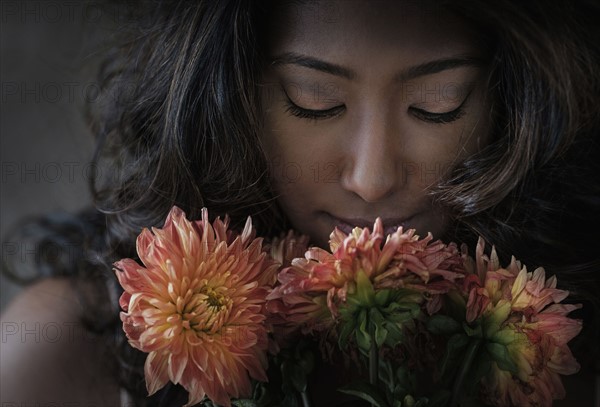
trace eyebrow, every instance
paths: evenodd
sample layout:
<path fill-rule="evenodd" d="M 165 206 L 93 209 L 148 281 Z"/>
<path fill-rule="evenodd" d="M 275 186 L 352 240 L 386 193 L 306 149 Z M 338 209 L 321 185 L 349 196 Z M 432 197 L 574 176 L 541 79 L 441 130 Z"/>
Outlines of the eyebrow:
<path fill-rule="evenodd" d="M 404 81 L 427 75 L 441 72 L 445 70 L 466 66 L 481 67 L 485 65 L 483 60 L 474 57 L 462 55 L 459 55 L 426 62 L 409 68 L 398 73 L 394 78 L 397 81 Z M 287 52 L 273 58 L 271 62 L 271 66 L 286 65 L 296 65 L 352 80 L 356 78 L 357 74 L 352 70 L 342 66 L 324 61 L 313 57 L 299 54 L 292 52 Z"/>

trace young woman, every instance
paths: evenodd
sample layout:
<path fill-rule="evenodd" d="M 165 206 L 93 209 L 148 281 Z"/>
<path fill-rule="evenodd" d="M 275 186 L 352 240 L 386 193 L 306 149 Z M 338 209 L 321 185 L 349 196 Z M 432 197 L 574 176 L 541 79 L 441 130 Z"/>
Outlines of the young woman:
<path fill-rule="evenodd" d="M 5 313 L 4 320 L 27 324 L 55 322 L 74 330 L 56 342 L 10 339 L 3 347 L 3 401 L 93 402 L 106 405 L 123 405 L 125 399 L 148 405 L 177 405 L 186 400 L 183 390 L 171 385 L 151 398 L 146 398 L 142 367 L 144 355 L 130 348 L 123 336 L 118 315 L 118 293 L 110 265 L 119 258 L 135 257 L 134 239 L 143 227 L 161 226 L 169 209 L 176 204 L 194 220 L 205 205 L 211 216 L 229 214 L 237 227 L 251 214 L 260 235 L 275 236 L 291 227 L 310 236 L 312 244 L 327 247 L 329 233 L 336 227 L 348 232 L 353 226 L 370 226 L 378 215 L 390 230 L 399 226 L 473 245 L 479 235 L 495 245 L 504 262 L 512 255 L 531 267 L 542 266 L 584 304 L 585 331 L 580 346 L 597 338 L 593 311 L 600 267 L 596 246 L 599 222 L 598 143 L 600 89 L 598 31 L 592 31 L 600 11 L 592 2 L 540 1 L 455 2 L 365 1 L 360 0 L 259 2 L 224 0 L 149 4 L 136 16 L 139 26 L 125 32 L 126 43 L 109 56 L 103 70 L 106 99 L 92 121 L 98 137 L 95 159 L 99 170 L 91 185 L 97 208 L 69 222 L 42 221 L 49 234 L 85 242 L 80 256 L 52 269 L 55 276 L 31 287 Z M 585 371 L 567 385 L 568 404 L 591 405 L 594 358 L 579 357 Z"/>

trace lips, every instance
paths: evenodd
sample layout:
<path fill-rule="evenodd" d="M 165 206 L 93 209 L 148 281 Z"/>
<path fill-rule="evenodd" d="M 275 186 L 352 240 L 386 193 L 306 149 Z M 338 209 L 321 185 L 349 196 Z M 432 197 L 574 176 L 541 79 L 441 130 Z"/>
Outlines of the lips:
<path fill-rule="evenodd" d="M 360 218 L 345 218 L 339 217 L 329 214 L 335 226 L 343 232 L 347 234 L 350 234 L 353 228 L 358 227 L 363 228 L 367 227 L 372 231 L 375 219 L 371 220 Z M 384 227 L 384 234 L 386 235 L 394 233 L 401 225 L 406 230 L 407 223 L 413 216 L 406 218 L 382 218 L 382 222 Z"/>

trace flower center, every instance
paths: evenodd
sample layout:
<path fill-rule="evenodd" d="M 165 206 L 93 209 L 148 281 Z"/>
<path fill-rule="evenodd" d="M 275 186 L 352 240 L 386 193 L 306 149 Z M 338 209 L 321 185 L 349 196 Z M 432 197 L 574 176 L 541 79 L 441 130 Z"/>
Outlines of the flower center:
<path fill-rule="evenodd" d="M 207 298 L 205 300 L 209 307 L 217 309 L 212 311 L 217 311 L 227 304 L 227 297 L 213 289 L 213 287 L 205 286 L 201 292 L 206 295 Z"/>
<path fill-rule="evenodd" d="M 234 301 L 227 295 L 227 288 L 222 286 L 213 287 L 207 284 L 199 288 L 194 294 L 191 289 L 183 302 L 181 317 L 183 323 L 183 327 L 187 329 L 191 329 L 208 333 L 215 333 L 219 331 L 229 316 Z"/>

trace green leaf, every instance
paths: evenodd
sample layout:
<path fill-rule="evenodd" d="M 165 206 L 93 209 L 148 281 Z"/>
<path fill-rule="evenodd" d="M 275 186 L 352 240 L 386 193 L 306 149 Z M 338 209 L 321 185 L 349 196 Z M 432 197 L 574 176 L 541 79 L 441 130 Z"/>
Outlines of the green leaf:
<path fill-rule="evenodd" d="M 380 324 L 385 322 L 385 319 L 381 313 L 377 308 L 374 307 L 369 309 L 369 316 L 370 320 L 376 324 Z"/>
<path fill-rule="evenodd" d="M 392 295 L 395 301 L 402 300 L 406 298 L 410 298 L 416 295 L 421 297 L 421 293 L 413 289 L 405 288 L 397 288 L 392 290 Z"/>
<path fill-rule="evenodd" d="M 465 334 L 457 333 L 450 337 L 448 341 L 446 346 L 446 350 L 440 366 L 441 375 L 445 375 L 448 373 L 452 373 L 457 367 L 458 363 L 462 358 L 466 347 L 469 342 L 469 338 Z"/>
<path fill-rule="evenodd" d="M 371 308 L 369 312 L 370 324 L 375 325 L 375 341 L 378 347 L 381 347 L 385 341 L 388 331 L 384 328 L 385 320 L 383 316 L 377 308 Z"/>
<path fill-rule="evenodd" d="M 466 300 L 462 296 L 458 290 L 450 290 L 445 297 L 444 306 L 450 316 L 454 319 L 458 321 L 463 321 L 466 316 Z"/>
<path fill-rule="evenodd" d="M 361 308 L 356 318 L 356 325 L 359 327 L 366 327 L 366 325 L 368 317 L 367 309 L 365 308 Z"/>
<path fill-rule="evenodd" d="M 415 304 L 411 304 L 411 306 L 409 309 L 411 315 L 413 319 L 415 319 L 419 317 L 421 315 L 422 311 L 421 307 L 419 304 L 413 303 Z"/>
<path fill-rule="evenodd" d="M 377 407 L 390 407 L 386 400 L 380 389 L 373 385 L 369 383 L 361 382 L 356 382 L 339 389 L 337 390 L 343 393 L 355 396 L 368 402 Z"/>
<path fill-rule="evenodd" d="M 467 335 L 471 337 L 482 338 L 483 336 L 483 330 L 481 325 L 481 321 L 477 320 L 473 327 L 465 322 L 462 324 L 463 328 Z"/>
<path fill-rule="evenodd" d="M 414 398 L 410 395 L 406 395 L 403 400 L 402 406 L 405 407 L 415 407 L 416 402 Z"/>
<path fill-rule="evenodd" d="M 386 344 L 392 348 L 402 343 L 404 336 L 402 330 L 402 325 L 394 323 L 387 323 L 386 327 L 388 334 L 386 338 Z"/>
<path fill-rule="evenodd" d="M 349 339 L 355 328 L 354 323 L 354 321 L 345 321 L 347 322 L 343 323 L 341 331 L 339 336 L 338 343 L 339 346 L 342 350 L 346 348 Z"/>
<path fill-rule="evenodd" d="M 358 329 L 355 330 L 355 334 L 357 343 L 360 349 L 368 353 L 371 346 L 371 338 L 368 331 L 366 309 L 362 309 L 359 316 L 359 324 Z"/>
<path fill-rule="evenodd" d="M 514 374 L 517 374 L 518 370 L 517 366 L 513 361 L 510 355 L 506 346 L 498 343 L 490 342 L 486 344 L 486 349 L 488 353 L 497 364 L 500 369 L 503 370 L 508 371 Z"/>
<path fill-rule="evenodd" d="M 501 327 L 508 317 L 511 311 L 511 303 L 507 301 L 501 305 L 496 307 L 492 313 L 484 319 L 484 327 L 485 337 L 488 338 L 492 337 Z"/>
<path fill-rule="evenodd" d="M 358 294 L 354 294 L 352 295 L 348 295 L 347 298 L 346 303 L 346 307 L 344 307 L 340 310 L 340 314 L 348 313 L 352 314 L 356 309 L 357 308 L 362 306 L 361 299 L 356 295 Z"/>
<path fill-rule="evenodd" d="M 384 344 L 387 337 L 388 331 L 384 327 L 380 325 L 376 325 L 375 330 L 375 340 L 378 347 L 380 347 Z"/>
<path fill-rule="evenodd" d="M 381 289 L 383 290 L 378 290 L 375 294 L 375 301 L 378 306 L 382 306 L 386 305 L 389 301 L 391 297 L 391 290 L 387 289 Z"/>
<path fill-rule="evenodd" d="M 416 297 L 416 295 L 414 299 L 403 299 L 400 301 L 395 301 L 390 303 L 385 309 L 388 312 L 397 312 L 395 311 L 408 312 L 413 313 L 421 310 L 421 297 Z"/>
<path fill-rule="evenodd" d="M 402 325 L 414 319 L 413 315 L 409 312 L 401 311 L 403 312 L 396 311 L 396 312 L 388 314 L 386 319 L 390 322 L 391 322 Z"/>
<path fill-rule="evenodd" d="M 395 390 L 395 394 L 402 397 L 407 394 L 413 393 L 415 385 L 413 376 L 411 372 L 406 365 L 401 365 L 396 371 L 396 378 L 398 383 Z"/>
<path fill-rule="evenodd" d="M 357 274 L 356 279 L 357 287 L 357 291 L 356 296 L 362 305 L 366 307 L 370 307 L 374 305 L 375 295 L 373 286 L 370 280 L 364 272 L 365 271 L 360 270 Z"/>
<path fill-rule="evenodd" d="M 432 315 L 426 325 L 428 330 L 432 333 L 438 335 L 447 335 L 457 333 L 461 331 L 461 325 L 457 321 L 450 317 L 443 315 Z"/>
<path fill-rule="evenodd" d="M 384 383 L 388 388 L 393 389 L 395 384 L 394 372 L 390 361 L 384 358 L 380 360 L 379 369 L 379 377 L 380 381 Z"/>
<path fill-rule="evenodd" d="M 518 335 L 515 330 L 510 328 L 506 328 L 498 331 L 493 335 L 490 338 L 491 341 L 505 345 L 512 343 L 513 341 L 517 339 Z"/>

